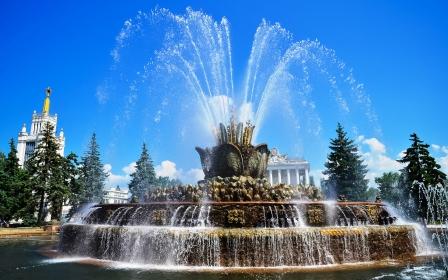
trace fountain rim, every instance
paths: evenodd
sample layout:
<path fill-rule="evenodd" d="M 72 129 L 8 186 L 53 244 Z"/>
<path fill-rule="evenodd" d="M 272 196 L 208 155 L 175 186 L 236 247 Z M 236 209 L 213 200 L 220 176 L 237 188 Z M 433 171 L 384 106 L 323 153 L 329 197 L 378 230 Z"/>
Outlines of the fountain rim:
<path fill-rule="evenodd" d="M 114 203 L 110 204 L 102 203 L 98 203 L 92 207 L 99 207 L 103 206 L 110 207 L 112 206 L 125 207 L 141 205 L 200 205 L 222 206 L 233 205 L 245 205 L 249 206 L 264 205 L 296 205 L 300 204 L 309 205 L 324 205 L 349 206 L 387 206 L 381 202 L 352 201 L 344 202 L 335 202 L 330 204 L 328 201 L 231 201 L 225 202 L 219 201 L 197 201 L 199 202 L 191 201 L 152 201 L 154 202 L 132 203 Z"/>

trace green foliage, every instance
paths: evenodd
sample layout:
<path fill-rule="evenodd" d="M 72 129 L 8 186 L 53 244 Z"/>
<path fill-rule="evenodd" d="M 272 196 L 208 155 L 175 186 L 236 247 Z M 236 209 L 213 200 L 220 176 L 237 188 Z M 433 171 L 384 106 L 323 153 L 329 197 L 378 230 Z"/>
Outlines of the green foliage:
<path fill-rule="evenodd" d="M 93 133 L 87 150 L 81 160 L 80 165 L 81 165 L 79 177 L 80 189 L 79 203 L 82 204 L 92 202 L 101 202 L 104 192 L 105 181 L 108 175 L 104 170 L 104 166 L 101 161 L 100 156 L 99 146 L 96 140 L 96 135 L 97 134 Z"/>
<path fill-rule="evenodd" d="M 0 156 L 0 217 L 4 222 L 8 222 L 13 219 L 19 220 L 20 219 L 26 220 L 33 216 L 33 209 L 29 206 L 33 204 L 31 203 L 32 193 L 28 179 L 29 177 L 26 171 L 20 168 L 14 141 L 11 138 L 9 145 L 10 150 L 6 158 L 2 153 Z"/>
<path fill-rule="evenodd" d="M 396 172 L 386 172 L 388 173 L 383 173 L 381 177 L 375 177 L 375 183 L 379 185 L 379 189 L 382 200 L 389 202 L 397 208 L 403 199 L 403 192 L 400 186 L 400 173 Z"/>
<path fill-rule="evenodd" d="M 156 185 L 156 176 L 154 168 L 153 163 L 150 156 L 145 144 L 143 144 L 141 154 L 139 159 L 137 160 L 135 170 L 131 175 L 131 180 L 129 184 L 129 189 L 131 193 L 133 201 L 143 198 L 144 194 Z"/>
<path fill-rule="evenodd" d="M 405 152 L 403 158 L 397 161 L 406 165 L 401 171 L 401 187 L 406 197 L 409 197 L 412 204 L 408 206 L 408 210 L 409 215 L 423 218 L 427 218 L 428 202 L 424 194 L 423 194 L 430 186 L 443 188 L 446 178 L 447 180 L 446 174 L 439 170 L 441 167 L 429 153 L 429 145 L 420 140 L 416 133 L 412 133 L 410 136 L 411 145 Z"/>
<path fill-rule="evenodd" d="M 61 157 L 61 164 L 58 170 L 57 177 L 58 182 L 48 195 L 49 200 L 52 206 L 51 213 L 52 219 L 56 219 L 61 220 L 62 208 L 63 204 L 68 204 L 75 205 L 76 199 L 79 195 L 81 190 L 80 191 L 78 176 L 79 172 L 78 168 L 77 155 L 71 152 L 67 157 Z"/>
<path fill-rule="evenodd" d="M 65 160 L 59 153 L 59 145 L 53 133 L 55 128 L 49 123 L 46 123 L 42 132 L 40 141 L 33 154 L 26 163 L 27 169 L 31 177 L 31 183 L 33 192 L 35 196 L 35 200 L 38 204 L 38 209 L 37 222 L 39 225 L 43 224 L 46 214 L 47 207 L 50 206 L 50 211 L 53 218 L 61 216 L 62 204 L 69 194 L 69 189 L 65 181 L 66 174 L 64 174 Z"/>
<path fill-rule="evenodd" d="M 354 143 L 354 141 L 348 138 L 346 133 L 340 123 L 338 123 L 336 131 L 337 135 L 336 138 L 330 140 L 330 153 L 325 164 L 326 170 L 322 173 L 328 176 L 328 179 L 321 181 L 322 188 L 327 197 L 335 197 L 343 194 L 348 200 L 366 200 L 366 191 L 368 187 L 368 181 L 365 177 L 367 173 L 367 168 L 358 152 L 357 146 Z"/>
<path fill-rule="evenodd" d="M 162 188 L 168 188 L 177 186 L 182 185 L 182 182 L 178 179 L 170 179 L 169 177 L 165 177 L 159 176 L 156 180 L 155 186 Z"/>
<path fill-rule="evenodd" d="M 366 199 L 369 201 L 375 201 L 378 195 L 380 194 L 380 190 L 378 189 L 373 187 L 369 187 L 366 192 Z"/>

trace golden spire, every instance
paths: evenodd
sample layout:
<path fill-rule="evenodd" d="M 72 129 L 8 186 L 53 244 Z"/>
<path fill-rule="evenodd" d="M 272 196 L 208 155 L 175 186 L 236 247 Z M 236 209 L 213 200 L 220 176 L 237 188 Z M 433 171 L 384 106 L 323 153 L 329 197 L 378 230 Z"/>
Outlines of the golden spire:
<path fill-rule="evenodd" d="M 46 92 L 45 90 L 46 96 L 44 102 L 44 103 L 42 111 L 43 114 L 49 114 L 50 106 L 50 96 L 52 91 L 50 87 L 47 87 Z"/>

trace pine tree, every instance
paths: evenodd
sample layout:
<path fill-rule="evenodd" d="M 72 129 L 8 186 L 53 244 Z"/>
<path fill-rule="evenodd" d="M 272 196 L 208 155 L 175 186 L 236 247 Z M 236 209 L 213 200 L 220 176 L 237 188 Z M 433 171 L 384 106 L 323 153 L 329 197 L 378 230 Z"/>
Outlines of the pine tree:
<path fill-rule="evenodd" d="M 162 188 L 168 188 L 177 186 L 182 185 L 182 182 L 178 179 L 172 179 L 169 177 L 165 177 L 159 176 L 156 180 L 156 186 Z"/>
<path fill-rule="evenodd" d="M 54 127 L 50 123 L 46 123 L 42 132 L 40 141 L 33 154 L 26 163 L 27 168 L 31 177 L 32 187 L 38 205 L 37 224 L 42 225 L 46 216 L 46 211 L 50 201 L 51 201 L 51 212 L 56 213 L 56 209 L 59 209 L 63 200 L 63 196 L 67 193 L 67 191 L 62 183 L 62 170 L 64 162 L 63 157 L 58 153 L 59 145 L 54 135 Z"/>
<path fill-rule="evenodd" d="M 403 198 L 403 194 L 401 189 L 399 187 L 400 177 L 400 173 L 396 172 L 386 172 L 388 173 L 383 173 L 381 177 L 375 177 L 375 183 L 379 185 L 379 189 L 380 193 L 382 199 L 391 203 L 396 207 L 400 204 Z"/>
<path fill-rule="evenodd" d="M 100 155 L 99 146 L 96 139 L 96 135 L 97 134 L 93 133 L 87 150 L 81 160 L 80 176 L 79 180 L 81 191 L 80 189 L 81 195 L 80 196 L 79 203 L 82 204 L 92 202 L 101 202 L 103 195 L 103 190 L 105 185 L 105 181 L 108 175 L 104 170 L 104 166 L 101 161 Z"/>
<path fill-rule="evenodd" d="M 142 150 L 140 157 L 136 163 L 136 167 L 134 172 L 131 175 L 132 178 L 129 184 L 129 189 L 132 195 L 132 200 L 134 201 L 142 198 L 149 189 L 155 185 L 156 181 L 156 176 L 154 168 L 153 163 L 147 149 L 145 143 L 143 143 Z"/>
<path fill-rule="evenodd" d="M 343 195 L 350 200 L 366 200 L 366 191 L 368 187 L 368 181 L 365 177 L 367 173 L 367 166 L 363 164 L 363 161 L 353 140 L 349 139 L 341 124 L 338 123 L 336 131 L 338 137 L 330 140 L 330 153 L 325 164 L 326 170 L 322 173 L 328 176 L 328 179 L 322 181 L 322 187 L 328 198 L 331 197 Z"/>
<path fill-rule="evenodd" d="M 0 152 L 0 227 L 8 225 L 10 213 L 9 208 L 9 193 L 10 187 L 7 181 L 8 177 L 6 173 L 5 174 L 6 157 L 4 153 Z"/>
<path fill-rule="evenodd" d="M 11 190 L 11 196 L 13 200 L 13 203 L 11 207 L 12 218 L 17 220 L 21 219 L 23 224 L 28 225 L 26 224 L 34 223 L 34 206 L 31 202 L 33 196 L 31 186 L 29 182 L 29 175 L 26 169 L 22 169 L 19 164 L 19 160 L 17 154 L 16 146 L 13 139 L 11 139 L 9 144 L 10 146 L 10 151 L 6 160 L 5 172 L 8 174 Z"/>
<path fill-rule="evenodd" d="M 409 140 L 412 142 L 411 146 L 406 150 L 403 157 L 397 161 L 406 165 L 401 171 L 404 183 L 402 189 L 414 204 L 408 206 L 410 215 L 416 215 L 422 218 L 427 218 L 428 202 L 423 194 L 424 191 L 431 186 L 436 187 L 438 186 L 443 187 L 446 179 L 446 174 L 439 170 L 441 167 L 429 153 L 429 145 L 424 143 L 417 135 L 416 133 L 412 133 Z"/>
<path fill-rule="evenodd" d="M 78 177 L 78 168 L 77 157 L 75 153 L 71 153 L 66 157 L 61 157 L 61 164 L 57 171 L 53 177 L 55 184 L 52 184 L 52 188 L 49 193 L 48 198 L 51 205 L 51 216 L 53 219 L 62 220 L 62 208 L 64 204 L 69 204 L 73 205 L 75 201 L 74 197 L 78 195 L 80 190 L 79 186 Z"/>

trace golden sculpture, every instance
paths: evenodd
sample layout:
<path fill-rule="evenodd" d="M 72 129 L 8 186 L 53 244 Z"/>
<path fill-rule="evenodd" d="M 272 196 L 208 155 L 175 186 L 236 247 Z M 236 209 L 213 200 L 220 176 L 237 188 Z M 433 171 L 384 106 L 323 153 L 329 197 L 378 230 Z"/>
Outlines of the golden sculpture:
<path fill-rule="evenodd" d="M 218 176 L 223 177 L 242 176 L 250 176 L 254 178 L 264 178 L 267 167 L 267 164 L 270 152 L 266 144 L 262 144 L 255 146 L 251 144 L 254 127 L 250 122 L 247 122 L 245 127 L 243 123 L 236 124 L 233 118 L 227 128 L 224 124 L 220 123 L 217 135 L 218 139 L 218 145 L 211 148 L 204 149 L 196 146 L 196 151 L 199 153 L 203 170 L 205 175 L 205 179 L 212 178 Z"/>
<path fill-rule="evenodd" d="M 46 96 L 44 102 L 43 108 L 42 111 L 43 114 L 49 114 L 50 106 L 50 96 L 52 92 L 51 88 L 49 87 L 47 87 L 46 92 L 45 90 Z"/>

